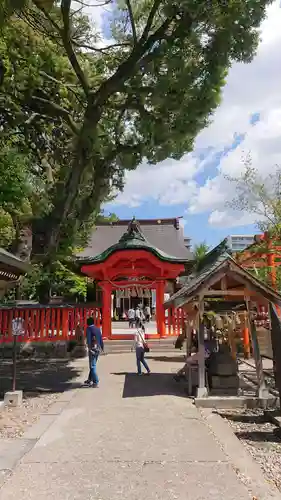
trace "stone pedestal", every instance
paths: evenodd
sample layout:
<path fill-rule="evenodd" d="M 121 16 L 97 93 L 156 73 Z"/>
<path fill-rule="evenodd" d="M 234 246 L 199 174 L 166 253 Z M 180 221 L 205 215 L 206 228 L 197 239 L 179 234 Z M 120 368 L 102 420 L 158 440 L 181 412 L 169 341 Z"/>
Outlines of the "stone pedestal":
<path fill-rule="evenodd" d="M 23 396 L 23 392 L 20 390 L 16 391 L 10 391 L 5 393 L 4 398 L 4 402 L 5 406 L 16 407 L 21 405 L 22 404 Z"/>
<path fill-rule="evenodd" d="M 197 387 L 196 393 L 196 397 L 198 398 L 202 398 L 207 397 L 208 393 L 208 391 L 206 387 Z"/>
<path fill-rule="evenodd" d="M 86 343 L 82 327 L 79 324 L 76 328 L 75 335 L 75 339 L 77 343 L 76 345 L 73 349 L 71 353 L 71 356 L 75 358 L 82 358 L 86 357 L 88 353 L 86 345 Z"/>
<path fill-rule="evenodd" d="M 216 395 L 221 396 L 225 395 L 230 396 L 234 396 L 238 395 L 239 385 L 238 369 L 236 361 L 232 357 L 228 346 L 222 345 L 217 353 L 214 353 L 210 356 L 208 364 L 208 377 L 211 395 Z"/>

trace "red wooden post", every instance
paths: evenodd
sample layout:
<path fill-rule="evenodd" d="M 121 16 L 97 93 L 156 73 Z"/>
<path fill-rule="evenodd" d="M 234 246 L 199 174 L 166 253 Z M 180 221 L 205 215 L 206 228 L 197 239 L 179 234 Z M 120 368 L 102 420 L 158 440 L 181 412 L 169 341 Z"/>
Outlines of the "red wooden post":
<path fill-rule="evenodd" d="M 42 308 L 37 311 L 40 313 L 40 331 L 38 335 L 38 337 L 41 341 L 42 340 L 44 339 L 45 321 L 45 310 L 46 309 Z"/>
<path fill-rule="evenodd" d="M 156 283 L 156 314 L 157 326 L 157 330 L 161 338 L 165 337 L 165 315 L 164 304 L 164 300 L 165 282 L 162 280 Z"/>
<path fill-rule="evenodd" d="M 67 308 L 63 308 L 62 313 L 62 326 L 61 324 L 62 332 L 62 337 L 65 341 L 66 340 L 68 339 L 69 327 L 69 309 Z"/>
<path fill-rule="evenodd" d="M 100 285 L 103 293 L 102 298 L 102 334 L 103 338 L 106 338 L 111 339 L 111 294 L 112 288 L 109 282 L 104 281 L 100 283 Z"/>
<path fill-rule="evenodd" d="M 171 333 L 171 322 L 172 324 L 171 319 L 172 319 L 171 316 L 172 310 L 170 307 L 168 310 L 168 333 L 170 337 Z"/>
<path fill-rule="evenodd" d="M 173 306 L 171 309 L 172 326 L 172 335 L 174 336 L 176 335 L 175 320 L 175 310 Z"/>
<path fill-rule="evenodd" d="M 57 336 L 58 341 L 61 337 L 61 315 L 62 311 L 61 308 L 57 308 L 56 314 L 57 313 L 56 323 L 57 335 Z"/>
<path fill-rule="evenodd" d="M 57 335 L 56 328 L 57 330 L 56 319 L 56 309 L 53 307 L 52 306 L 50 318 L 50 323 L 51 335 L 50 335 L 53 340 L 56 339 L 57 339 Z"/>

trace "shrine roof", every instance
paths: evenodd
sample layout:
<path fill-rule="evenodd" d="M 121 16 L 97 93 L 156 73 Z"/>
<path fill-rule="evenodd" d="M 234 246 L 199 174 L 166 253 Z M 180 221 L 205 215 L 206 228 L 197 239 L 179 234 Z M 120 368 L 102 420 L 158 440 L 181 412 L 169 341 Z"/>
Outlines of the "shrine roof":
<path fill-rule="evenodd" d="M 173 219 L 163 219 L 159 220 L 153 219 L 148 219 L 138 220 L 139 227 L 146 241 L 146 249 L 148 249 L 147 245 L 161 253 L 166 257 L 172 257 L 172 260 L 178 260 L 185 262 L 192 260 L 192 253 L 185 247 L 183 230 L 180 226 L 178 217 Z M 78 255 L 78 258 L 92 258 L 97 257 L 105 252 L 110 248 L 119 243 L 121 238 L 131 221 L 127 220 L 118 220 L 118 221 L 102 223 L 97 225 L 89 240 L 88 246 Z M 140 249 L 140 245 L 138 242 L 136 248 Z"/>
<path fill-rule="evenodd" d="M 230 271 L 234 274 L 250 287 L 255 290 L 268 300 L 280 304 L 281 302 L 281 295 L 256 277 L 236 262 L 233 258 L 227 243 L 227 238 L 205 256 L 197 266 L 194 266 L 190 273 L 187 277 L 185 283 L 181 289 L 170 297 L 165 303 L 165 307 L 173 306 L 177 308 L 189 302 L 200 293 L 204 294 L 204 290 L 208 289 L 208 283 L 217 275 L 226 274 Z"/>
<path fill-rule="evenodd" d="M 146 250 L 153 254 L 162 261 L 184 263 L 190 259 L 191 253 L 186 248 L 186 247 L 178 249 L 177 255 L 167 253 L 149 242 L 142 229 L 138 221 L 134 219 L 129 222 L 128 229 L 124 232 L 124 223 L 120 226 L 112 226 L 115 227 L 121 228 L 121 235 L 114 244 L 107 247 L 97 255 L 89 255 L 90 248 L 88 248 L 78 256 L 78 263 L 88 264 L 104 262 L 109 256 L 118 251 L 131 250 Z M 114 234 L 118 233 L 114 230 Z M 111 227 L 108 228 L 110 232 Z"/>
<path fill-rule="evenodd" d="M 21 275 L 25 274 L 29 270 L 30 265 L 22 260 L 16 256 L 8 252 L 2 248 L 0 248 L 0 278 L 7 281 L 17 279 Z"/>

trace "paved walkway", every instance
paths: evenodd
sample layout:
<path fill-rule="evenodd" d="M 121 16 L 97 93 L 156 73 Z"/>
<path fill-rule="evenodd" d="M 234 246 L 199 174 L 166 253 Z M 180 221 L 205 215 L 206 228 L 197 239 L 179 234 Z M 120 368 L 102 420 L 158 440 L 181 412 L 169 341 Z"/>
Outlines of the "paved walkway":
<path fill-rule="evenodd" d="M 153 373 L 150 377 L 138 377 L 133 373 L 135 369 L 133 353 L 101 357 L 99 361 L 99 370 L 101 381 L 99 389 L 80 389 L 63 394 L 59 401 L 51 408 L 48 415 L 42 415 L 40 422 L 28 431 L 22 440 L 25 453 L 0 491 L 0 500 L 176 500 L 225 500 L 249 500 L 250 496 L 244 484 L 239 480 L 229 459 L 216 441 L 207 424 L 199 412 L 182 393 L 182 389 L 173 381 L 172 374 L 181 366 L 176 362 L 166 361 L 159 355 L 154 355 L 155 360 L 149 360 Z"/>

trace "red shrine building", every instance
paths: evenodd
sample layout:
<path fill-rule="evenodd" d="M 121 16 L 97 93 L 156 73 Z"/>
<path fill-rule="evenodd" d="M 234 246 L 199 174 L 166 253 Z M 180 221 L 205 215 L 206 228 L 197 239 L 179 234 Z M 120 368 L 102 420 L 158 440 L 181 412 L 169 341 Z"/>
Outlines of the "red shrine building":
<path fill-rule="evenodd" d="M 130 338 L 126 322 L 128 309 L 149 306 L 152 313 L 152 324 L 148 337 L 165 337 L 166 332 L 164 302 L 174 291 L 179 277 L 185 273 L 186 267 L 193 257 L 190 251 L 190 239 L 184 237 L 183 230 L 180 224 L 180 219 L 147 220 L 122 220 L 98 225 L 92 235 L 89 245 L 79 256 L 78 261 L 81 272 L 97 284 L 97 302 L 101 305 L 102 327 L 103 336 L 108 339 L 117 338 Z M 118 325 L 118 334 L 111 326 L 123 321 L 124 327 Z"/>

